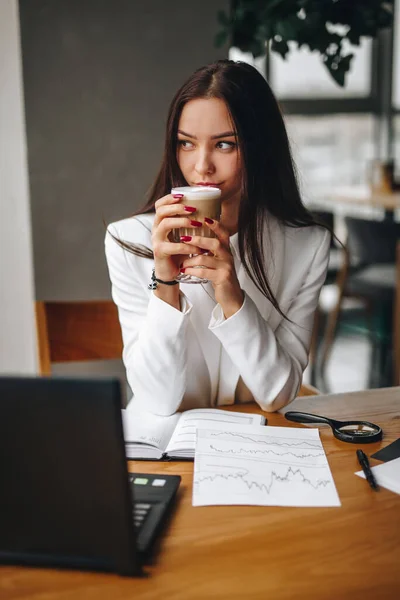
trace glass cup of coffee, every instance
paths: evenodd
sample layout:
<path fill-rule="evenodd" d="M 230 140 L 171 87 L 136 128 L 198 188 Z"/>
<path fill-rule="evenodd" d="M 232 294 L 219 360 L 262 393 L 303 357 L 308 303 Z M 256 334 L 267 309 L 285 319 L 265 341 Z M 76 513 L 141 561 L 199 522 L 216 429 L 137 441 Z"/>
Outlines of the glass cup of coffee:
<path fill-rule="evenodd" d="M 219 220 L 221 215 L 221 191 L 218 187 L 204 186 L 184 186 L 171 189 L 171 194 L 183 194 L 184 197 L 179 202 L 196 208 L 196 212 L 193 215 L 193 219 L 200 222 L 204 222 L 205 216 L 214 220 Z M 172 241 L 176 242 L 180 242 L 180 237 L 185 235 L 189 236 L 216 237 L 213 231 L 205 225 L 202 227 L 187 227 L 172 230 Z M 175 277 L 177 281 L 184 283 L 207 283 L 208 279 L 193 276 L 182 273 Z M 190 254 L 189 257 L 198 256 L 195 254 Z"/>

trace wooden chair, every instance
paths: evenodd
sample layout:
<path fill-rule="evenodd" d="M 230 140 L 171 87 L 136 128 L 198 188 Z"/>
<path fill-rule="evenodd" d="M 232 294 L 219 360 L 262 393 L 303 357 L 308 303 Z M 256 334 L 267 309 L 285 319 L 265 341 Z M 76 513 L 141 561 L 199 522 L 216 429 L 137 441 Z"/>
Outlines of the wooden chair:
<path fill-rule="evenodd" d="M 393 386 L 400 386 L 400 239 L 397 243 L 396 252 L 396 282 L 394 306 L 393 325 L 393 357 L 394 361 L 393 370 Z"/>
<path fill-rule="evenodd" d="M 59 363 L 81 361 L 121 359 L 122 353 L 122 338 L 117 309 L 112 301 L 97 301 L 43 302 L 36 302 L 36 318 L 38 351 L 40 375 L 47 375 L 51 374 L 51 363 Z"/>
<path fill-rule="evenodd" d="M 71 301 L 69 302 L 36 302 L 36 319 L 39 363 L 41 375 L 49 375 L 51 371 L 51 363 L 76 362 L 83 361 L 117 359 L 121 358 L 123 345 L 117 309 L 113 301 Z M 317 389 L 303 383 L 299 395 L 305 396 L 315 395 L 319 393 Z"/>
<path fill-rule="evenodd" d="M 320 395 L 321 392 L 316 388 L 313 386 L 309 384 L 304 384 L 304 382 L 301 386 L 299 393 L 299 396 L 311 396 Z"/>
<path fill-rule="evenodd" d="M 348 234 L 342 269 L 339 271 L 336 283 L 338 291 L 336 304 L 328 315 L 323 339 L 319 364 L 319 369 L 323 379 L 341 316 L 346 312 L 342 311 L 344 298 L 354 299 L 361 303 L 366 320 L 363 330 L 369 337 L 373 354 L 369 371 L 368 387 L 383 387 L 387 385 L 390 350 L 392 339 L 390 318 L 395 286 L 395 256 L 397 240 L 400 236 L 400 224 L 389 221 L 374 221 L 346 216 L 345 221 Z M 360 331 L 360 325 L 356 322 L 354 330 Z M 390 384 L 393 379 L 389 377 Z"/>

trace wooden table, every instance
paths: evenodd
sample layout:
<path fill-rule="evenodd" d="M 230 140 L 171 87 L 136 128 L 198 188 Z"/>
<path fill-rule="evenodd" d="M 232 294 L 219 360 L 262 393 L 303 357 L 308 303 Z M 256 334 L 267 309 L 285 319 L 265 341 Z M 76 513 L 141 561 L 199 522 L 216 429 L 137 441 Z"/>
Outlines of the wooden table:
<path fill-rule="evenodd" d="M 355 185 L 353 186 L 337 186 L 329 190 L 325 188 L 320 190 L 316 189 L 312 194 L 312 198 L 306 203 L 311 210 L 316 209 L 333 211 L 339 215 L 344 215 L 351 214 L 355 216 L 361 216 L 365 213 L 370 213 L 374 215 L 392 219 L 395 213 L 400 207 L 400 192 L 396 191 L 387 193 L 371 191 L 370 187 L 363 185 Z"/>
<path fill-rule="evenodd" d="M 400 385 L 400 241 L 398 239 L 396 249 L 396 281 L 395 296 L 393 322 L 393 341 L 394 363 L 394 372 L 393 385 Z"/>
<path fill-rule="evenodd" d="M 383 192 L 373 191 L 367 186 L 343 186 L 332 190 L 331 197 L 332 201 L 335 201 L 345 203 L 352 203 L 385 209 L 386 210 L 392 211 L 400 207 L 400 192 Z"/>
<path fill-rule="evenodd" d="M 116 575 L 11 567 L 0 567 L 0 600 L 80 600 L 117 600 L 124 599 L 167 600 L 213 599 L 262 600 L 297 599 L 317 600 L 334 599 L 394 599 L 400 596 L 400 496 L 381 488 L 380 493 L 371 490 L 365 480 L 355 476 L 354 472 L 360 469 L 354 452 L 358 446 L 337 441 L 327 426 L 319 430 L 342 504 L 340 508 L 227 507 L 191 507 L 193 462 L 129 462 L 130 471 L 138 472 L 182 474 L 180 498 L 154 565 L 148 569 L 149 577 L 141 579 L 122 578 Z M 341 418 L 361 418 L 378 423 L 384 430 L 384 441 L 364 447 L 369 455 L 400 436 L 400 387 L 363 392 L 299 398 L 285 410 L 297 409 Z M 295 426 L 280 414 L 267 414 L 270 425 Z M 254 406 L 248 406 L 253 413 L 260 410 Z"/>

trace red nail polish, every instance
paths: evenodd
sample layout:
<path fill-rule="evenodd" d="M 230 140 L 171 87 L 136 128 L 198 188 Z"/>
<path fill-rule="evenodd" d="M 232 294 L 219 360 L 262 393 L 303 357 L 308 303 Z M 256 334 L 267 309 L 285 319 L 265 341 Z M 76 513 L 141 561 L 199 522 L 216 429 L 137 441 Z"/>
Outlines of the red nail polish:
<path fill-rule="evenodd" d="M 192 226 L 197 227 L 202 227 L 202 223 L 194 220 L 191 220 L 190 222 Z"/>
<path fill-rule="evenodd" d="M 180 271 L 180 273 L 184 274 L 186 269 L 185 268 L 181 268 Z"/>
<path fill-rule="evenodd" d="M 184 206 L 184 210 L 191 213 L 196 212 L 197 209 L 194 207 L 188 206 Z"/>
<path fill-rule="evenodd" d="M 176 199 L 182 198 L 185 196 L 182 194 L 174 194 L 171 196 Z"/>
<path fill-rule="evenodd" d="M 211 225 L 215 222 L 211 219 L 206 217 L 205 216 L 204 221 L 207 223 Z"/>
<path fill-rule="evenodd" d="M 180 241 L 184 242 L 188 242 L 192 240 L 192 236 L 191 236 L 183 235 L 185 236 L 180 236 Z"/>

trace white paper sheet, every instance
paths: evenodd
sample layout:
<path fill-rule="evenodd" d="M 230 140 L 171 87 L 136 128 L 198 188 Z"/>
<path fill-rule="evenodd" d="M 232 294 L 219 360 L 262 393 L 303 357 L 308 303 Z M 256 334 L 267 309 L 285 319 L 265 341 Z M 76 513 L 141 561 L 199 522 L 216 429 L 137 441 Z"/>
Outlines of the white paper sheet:
<path fill-rule="evenodd" d="M 229 431 L 224 430 L 198 429 L 195 459 L 193 497 L 193 506 L 216 505 L 324 506 L 340 506 L 340 502 L 325 453 L 317 429 L 278 427 L 254 427 L 230 425 Z"/>
<path fill-rule="evenodd" d="M 372 471 L 378 484 L 379 485 L 392 491 L 400 495 L 400 457 L 379 465 L 370 468 Z M 365 478 L 363 471 L 359 471 L 354 473 L 360 477 Z"/>
<path fill-rule="evenodd" d="M 182 413 L 181 417 L 175 429 L 167 448 L 168 453 L 172 455 L 183 448 L 185 449 L 185 454 L 194 457 L 196 442 L 196 432 L 198 427 L 202 427 L 212 429 L 230 428 L 230 424 L 249 426 L 259 426 L 264 424 L 265 419 L 261 414 L 231 412 L 218 409 L 203 409 L 193 409 Z"/>

